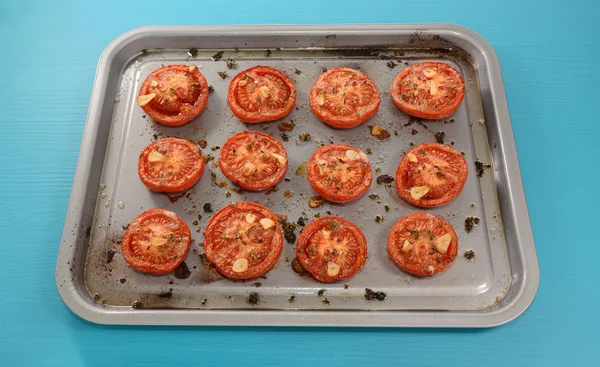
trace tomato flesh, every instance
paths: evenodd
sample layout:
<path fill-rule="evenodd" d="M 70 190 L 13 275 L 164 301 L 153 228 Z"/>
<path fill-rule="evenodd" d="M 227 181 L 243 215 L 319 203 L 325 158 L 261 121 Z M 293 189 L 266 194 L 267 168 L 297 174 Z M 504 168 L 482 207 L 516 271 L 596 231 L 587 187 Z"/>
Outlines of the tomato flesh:
<path fill-rule="evenodd" d="M 414 147 L 405 154 L 400 163 L 396 172 L 396 188 L 400 197 L 413 205 L 423 207 L 434 207 L 444 205 L 456 197 L 461 191 L 465 184 L 468 173 L 468 166 L 463 155 L 449 146 L 437 143 L 423 143 Z M 427 191 L 423 196 L 419 197 L 418 189 Z"/>
<path fill-rule="evenodd" d="M 181 264 L 187 255 L 191 241 L 191 234 L 188 226 L 176 213 L 160 208 L 154 208 L 143 212 L 129 225 L 123 237 L 121 248 L 125 260 L 134 268 L 139 271 L 155 274 L 164 274 L 172 271 Z"/>
<path fill-rule="evenodd" d="M 458 249 L 458 237 L 450 224 L 435 215 L 423 212 L 415 212 L 398 220 L 391 229 L 388 236 L 388 251 L 393 261 L 401 268 L 410 273 L 421 276 L 429 276 L 443 271 L 449 267 L 457 257 Z"/>
<path fill-rule="evenodd" d="M 380 104 L 380 95 L 373 81 L 363 72 L 347 68 L 335 68 L 326 71 L 318 78 L 310 92 L 309 100 L 313 113 L 322 121 L 335 128 L 346 129 L 354 127 L 366 121 L 376 113 Z"/>
<path fill-rule="evenodd" d="M 282 180 L 287 170 L 288 164 L 288 158 L 286 149 L 280 141 L 266 134 L 255 131 L 238 133 L 229 138 L 225 143 L 221 149 L 219 160 L 220 169 L 227 178 L 244 188 L 250 190 L 262 190 L 270 187 L 276 184 Z"/>
<path fill-rule="evenodd" d="M 357 273 L 364 265 L 367 255 L 367 246 L 366 239 L 360 228 L 353 223 L 341 217 L 328 216 L 312 221 L 302 230 L 296 245 L 296 255 L 302 267 L 312 274 L 316 280 L 327 283 L 349 279 Z"/>
<path fill-rule="evenodd" d="M 464 97 L 464 82 L 459 72 L 447 64 L 439 62 L 424 62 L 410 66 L 399 72 L 392 82 L 391 91 L 392 99 L 399 109 L 410 115 L 426 119 L 438 119 L 446 117 L 451 114 L 458 108 Z"/>
<path fill-rule="evenodd" d="M 271 269 L 279 257 L 283 247 L 283 239 L 281 229 L 275 215 L 268 209 L 258 204 L 247 202 L 237 202 L 229 205 L 218 211 L 210 220 L 204 232 L 205 238 L 204 248 L 208 259 L 222 275 L 232 279 L 249 279 L 257 277 Z"/>
<path fill-rule="evenodd" d="M 264 66 L 257 66 L 238 73 L 232 80 L 229 86 L 228 93 L 228 103 L 232 111 L 240 120 L 250 123 L 256 123 L 276 120 L 285 116 L 290 113 L 294 106 L 296 101 L 296 90 L 294 84 L 290 78 L 276 69 Z"/>
<path fill-rule="evenodd" d="M 372 181 L 372 168 L 365 153 L 358 148 L 352 146 L 339 144 L 330 144 L 320 148 L 312 155 L 307 164 L 307 169 L 309 181 L 313 189 L 321 196 L 330 201 L 340 203 L 344 203 L 352 201 L 356 199 L 366 192 L 370 186 Z"/>
<path fill-rule="evenodd" d="M 194 65 L 168 65 L 153 71 L 145 80 L 141 86 L 137 101 L 144 111 L 152 118 L 160 123 L 171 126 L 178 126 L 189 122 L 202 113 L 208 101 L 208 84 L 202 73 Z"/>

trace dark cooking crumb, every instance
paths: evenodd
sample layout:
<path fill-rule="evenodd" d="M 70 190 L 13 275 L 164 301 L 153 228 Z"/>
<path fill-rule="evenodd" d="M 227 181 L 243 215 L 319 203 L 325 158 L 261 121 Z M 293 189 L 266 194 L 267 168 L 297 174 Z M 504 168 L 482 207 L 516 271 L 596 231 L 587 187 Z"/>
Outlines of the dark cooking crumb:
<path fill-rule="evenodd" d="M 299 140 L 303 142 L 305 142 L 311 140 L 311 137 L 309 133 L 303 133 L 299 135 Z"/>
<path fill-rule="evenodd" d="M 170 291 L 164 292 L 159 294 L 158 297 L 162 298 L 169 299 L 172 297 L 173 293 L 173 289 L 168 290 Z"/>
<path fill-rule="evenodd" d="M 212 206 L 211 203 L 206 203 L 203 205 L 203 209 L 205 213 L 210 213 L 214 210 L 212 210 Z"/>
<path fill-rule="evenodd" d="M 320 196 L 314 195 L 316 196 L 311 196 L 309 200 L 309 207 L 312 208 L 317 208 L 321 206 L 324 203 L 325 199 Z"/>
<path fill-rule="evenodd" d="M 471 261 L 473 261 L 475 257 L 475 252 L 471 249 L 467 249 L 469 250 L 465 250 L 464 255 L 465 258 Z"/>
<path fill-rule="evenodd" d="M 254 281 L 253 286 L 257 287 L 261 287 L 262 286 L 262 282 L 255 282 Z"/>
<path fill-rule="evenodd" d="M 230 69 L 235 69 L 237 67 L 236 62 L 234 59 L 230 58 L 228 58 L 226 62 L 226 66 Z"/>
<path fill-rule="evenodd" d="M 391 60 L 387 62 L 386 65 L 391 69 L 395 68 L 394 67 L 398 65 L 399 64 L 397 64 L 393 61 Z"/>
<path fill-rule="evenodd" d="M 304 227 L 306 224 L 306 220 L 308 220 L 308 218 L 304 217 L 299 217 L 297 221 L 297 224 L 302 227 Z"/>
<path fill-rule="evenodd" d="M 294 193 L 294 192 L 288 189 L 286 189 L 283 194 L 283 195 L 285 198 L 289 198 L 293 197 Z"/>
<path fill-rule="evenodd" d="M 119 280 L 121 284 L 124 284 L 126 281 L 126 279 L 124 278 L 122 278 Z"/>
<path fill-rule="evenodd" d="M 329 298 L 324 297 L 322 300 L 322 304 L 323 303 L 327 305 L 329 305 L 331 302 L 327 299 Z"/>
<path fill-rule="evenodd" d="M 292 222 L 282 221 L 281 224 L 282 229 L 284 233 L 284 237 L 289 244 L 294 244 L 296 240 L 296 235 L 294 232 L 296 228 L 296 223 Z"/>
<path fill-rule="evenodd" d="M 388 205 L 384 205 L 384 208 L 386 212 L 389 212 L 390 208 Z"/>
<path fill-rule="evenodd" d="M 491 165 L 482 163 L 478 160 L 476 160 L 475 163 L 477 176 L 480 177 L 482 177 L 486 168 L 491 168 Z"/>
<path fill-rule="evenodd" d="M 139 309 L 143 308 L 143 304 L 142 303 L 138 301 L 134 301 L 134 302 L 131 307 L 134 309 Z"/>
<path fill-rule="evenodd" d="M 257 293 L 251 293 L 248 298 L 248 303 L 249 303 L 253 305 L 257 305 L 259 302 L 259 297 Z"/>
<path fill-rule="evenodd" d="M 129 226 L 129 224 L 126 224 L 122 226 L 123 230 L 127 230 Z"/>
<path fill-rule="evenodd" d="M 371 148 L 367 147 L 369 148 L 366 148 L 366 154 L 371 155 L 372 153 L 372 152 Z"/>
<path fill-rule="evenodd" d="M 266 57 L 270 57 L 271 53 L 272 53 L 270 49 L 267 49 L 264 55 Z"/>
<path fill-rule="evenodd" d="M 106 263 L 109 264 L 112 262 L 115 254 L 115 251 L 114 251 L 110 249 L 107 252 L 107 258 Z"/>
<path fill-rule="evenodd" d="M 213 61 L 217 61 L 221 59 L 223 55 L 224 51 L 220 51 L 218 52 L 211 57 L 211 58 Z"/>
<path fill-rule="evenodd" d="M 288 300 L 289 303 L 294 303 L 296 298 L 295 295 L 292 295 Z"/>
<path fill-rule="evenodd" d="M 366 300 L 370 301 L 371 300 L 378 299 L 376 300 L 382 301 L 386 299 L 387 297 L 387 295 L 383 292 L 375 292 L 368 288 L 365 288 L 365 292 L 364 296 Z"/>
<path fill-rule="evenodd" d="M 223 79 L 226 79 L 227 77 L 228 76 L 226 71 L 219 71 L 217 72 L 219 76 Z"/>
<path fill-rule="evenodd" d="M 299 75 L 303 72 L 301 70 L 297 69 L 295 69 L 295 74 Z"/>
<path fill-rule="evenodd" d="M 269 195 L 273 192 L 277 192 L 279 189 L 277 185 L 275 185 L 271 187 L 265 191 L 265 195 Z"/>
<path fill-rule="evenodd" d="M 379 196 L 377 194 L 373 193 L 374 194 L 369 194 L 368 197 L 373 200 L 378 200 L 379 198 Z"/>
<path fill-rule="evenodd" d="M 220 149 L 220 146 L 211 146 L 211 148 L 209 148 L 213 151 L 217 151 L 216 150 Z"/>
<path fill-rule="evenodd" d="M 478 217 L 470 216 L 465 219 L 465 230 L 470 233 L 471 233 L 472 229 L 473 229 L 474 225 L 478 225 L 480 220 L 479 219 Z"/>
<path fill-rule="evenodd" d="M 283 133 L 280 135 L 283 141 L 285 142 L 289 141 L 289 135 L 285 133 Z"/>
<path fill-rule="evenodd" d="M 320 289 L 318 292 L 318 296 L 321 297 L 325 294 L 326 290 L 327 289 Z"/>
<path fill-rule="evenodd" d="M 202 149 L 206 148 L 207 144 L 207 141 L 204 139 L 199 139 L 197 143 Z"/>
<path fill-rule="evenodd" d="M 348 284 L 345 284 L 343 285 L 344 289 L 348 289 L 349 288 Z"/>
<path fill-rule="evenodd" d="M 190 48 L 188 51 L 188 55 L 193 58 L 197 57 L 198 53 L 198 50 L 195 48 Z"/>
<path fill-rule="evenodd" d="M 204 307 L 207 303 L 209 301 L 207 299 L 203 299 L 205 300 L 201 301 L 201 303 Z"/>
<path fill-rule="evenodd" d="M 294 123 L 292 122 L 281 122 L 278 127 L 280 131 L 284 131 L 288 132 L 293 130 L 294 127 Z"/>
<path fill-rule="evenodd" d="M 388 184 L 394 182 L 394 178 L 393 177 L 386 174 L 385 174 L 377 177 L 376 182 L 379 184 Z"/>
<path fill-rule="evenodd" d="M 214 87 L 211 85 L 210 84 L 208 88 L 209 94 L 214 92 Z"/>
<path fill-rule="evenodd" d="M 445 132 L 438 132 L 434 134 L 437 142 L 441 144 L 445 143 L 444 142 Z"/>
<path fill-rule="evenodd" d="M 378 214 L 375 218 L 375 222 L 378 223 L 380 223 L 384 221 L 384 217 L 379 215 Z"/>
<path fill-rule="evenodd" d="M 418 130 L 414 129 L 412 129 L 411 134 L 414 135 L 418 134 Z"/>

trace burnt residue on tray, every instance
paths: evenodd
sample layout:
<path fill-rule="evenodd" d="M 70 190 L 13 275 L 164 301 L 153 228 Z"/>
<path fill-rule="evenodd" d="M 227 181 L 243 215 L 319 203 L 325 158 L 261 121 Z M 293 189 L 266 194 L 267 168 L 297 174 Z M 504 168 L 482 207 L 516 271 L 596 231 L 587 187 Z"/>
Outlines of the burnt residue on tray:
<path fill-rule="evenodd" d="M 122 284 L 124 284 L 126 282 L 126 278 L 122 278 L 118 281 Z"/>
<path fill-rule="evenodd" d="M 474 261 L 475 257 L 475 253 L 472 249 L 468 249 L 464 251 L 464 256 L 467 260 Z"/>
<path fill-rule="evenodd" d="M 445 132 L 441 131 L 436 133 L 434 135 L 436 139 L 436 141 L 440 144 L 444 144 Z"/>
<path fill-rule="evenodd" d="M 106 263 L 109 264 L 112 262 L 115 254 L 115 251 L 111 249 L 110 248 L 107 252 L 107 256 Z"/>
<path fill-rule="evenodd" d="M 294 257 L 291 262 L 291 267 L 294 272 L 302 276 L 310 276 L 308 272 L 304 269 L 297 258 L 298 257 Z"/>
<path fill-rule="evenodd" d="M 295 302 L 296 296 L 294 295 L 292 295 L 288 300 L 289 303 L 293 303 Z"/>
<path fill-rule="evenodd" d="M 139 301 L 134 301 L 131 307 L 134 309 L 141 309 L 143 308 L 143 304 Z"/>
<path fill-rule="evenodd" d="M 190 48 L 188 51 L 188 53 L 189 57 L 196 58 L 198 54 L 198 50 L 195 48 Z"/>
<path fill-rule="evenodd" d="M 252 285 L 256 287 L 257 287 L 257 288 L 262 286 L 262 282 L 254 282 Z"/>
<path fill-rule="evenodd" d="M 252 305 L 256 305 L 260 302 L 258 293 L 251 293 L 248 298 L 247 301 L 248 303 Z"/>
<path fill-rule="evenodd" d="M 159 298 L 170 299 L 173 295 L 173 290 L 172 288 L 165 292 L 159 294 L 158 296 Z"/>
<path fill-rule="evenodd" d="M 383 292 L 376 292 L 371 289 L 367 288 L 365 288 L 365 292 L 364 296 L 366 300 L 370 301 L 371 300 L 377 300 L 382 301 L 386 299 L 387 299 L 387 295 Z"/>
<path fill-rule="evenodd" d="M 476 173 L 478 177 L 482 177 L 485 171 L 485 169 L 490 168 L 491 168 L 491 166 L 490 164 L 486 164 L 478 160 L 476 160 L 475 163 L 476 169 Z"/>
<path fill-rule="evenodd" d="M 214 61 L 218 61 L 222 58 L 224 51 L 219 51 L 210 58 Z"/>
<path fill-rule="evenodd" d="M 326 294 L 326 289 L 320 289 L 317 294 L 320 297 L 324 296 L 325 292 Z"/>
<path fill-rule="evenodd" d="M 185 262 L 182 262 L 174 271 L 173 275 L 177 278 L 180 279 L 184 279 L 188 278 L 191 274 L 190 270 Z"/>

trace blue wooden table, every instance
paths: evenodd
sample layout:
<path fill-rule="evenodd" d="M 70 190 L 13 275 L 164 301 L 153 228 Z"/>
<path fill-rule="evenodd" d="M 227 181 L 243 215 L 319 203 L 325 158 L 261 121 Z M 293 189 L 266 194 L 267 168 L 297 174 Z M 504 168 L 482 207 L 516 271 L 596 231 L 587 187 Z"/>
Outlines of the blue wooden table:
<path fill-rule="evenodd" d="M 494 2 L 484 0 L 342 1 L 307 0 L 299 1 L 152 1 L 4 1 L 0 5 L 0 204 L 1 251 L 0 268 L 0 364 L 4 366 L 110 366 L 237 365 L 346 365 L 370 363 L 380 365 L 529 365 L 533 366 L 598 365 L 600 282 L 598 218 L 600 170 L 597 149 L 600 142 L 600 74 L 598 66 L 600 39 L 600 1 L 510 0 Z M 93 325 L 76 317 L 62 304 L 55 287 L 54 267 L 97 61 L 104 47 L 119 34 L 141 25 L 176 24 L 320 23 L 416 23 L 421 22 L 451 22 L 470 28 L 484 36 L 498 52 L 503 72 L 541 270 L 541 282 L 536 299 L 525 314 L 505 326 L 483 330 L 358 329 L 176 327 L 134 327 Z"/>

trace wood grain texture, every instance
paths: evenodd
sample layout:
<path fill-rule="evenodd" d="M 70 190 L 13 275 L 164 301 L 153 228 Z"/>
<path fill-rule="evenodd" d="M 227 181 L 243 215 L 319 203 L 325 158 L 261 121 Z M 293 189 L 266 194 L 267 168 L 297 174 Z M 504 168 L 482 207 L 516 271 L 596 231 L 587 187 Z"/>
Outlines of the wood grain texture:
<path fill-rule="evenodd" d="M 600 179 L 597 148 L 600 137 L 597 108 L 600 101 L 598 63 L 600 38 L 599 3 L 595 1 L 451 1 L 447 0 L 395 1 L 251 1 L 204 2 L 180 0 L 175 4 L 167 1 L 25 1 L 0 3 L 1 74 L 0 201 L 5 208 L 0 215 L 3 255 L 0 259 L 0 349 L 6 366 L 60 365 L 65 366 L 166 366 L 190 364 L 215 365 L 349 365 L 371 363 L 382 365 L 440 365 L 469 365 L 595 365 L 600 317 L 598 313 L 600 270 L 594 260 L 600 240 L 596 234 L 599 200 L 597 195 Z M 54 267 L 97 61 L 104 47 L 116 36 L 136 26 L 163 24 L 325 23 L 414 23 L 418 22 L 450 22 L 471 28 L 486 38 L 500 56 L 541 270 L 541 284 L 535 302 L 524 315 L 508 325 L 488 330 L 412 330 L 404 329 L 194 328 L 97 326 L 78 319 L 62 303 L 54 285 Z"/>

